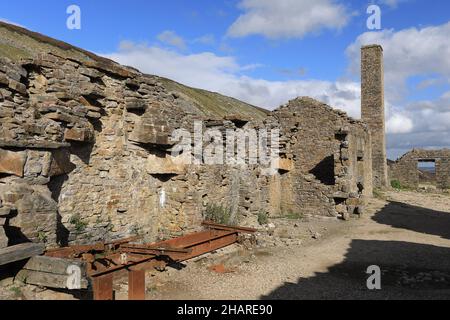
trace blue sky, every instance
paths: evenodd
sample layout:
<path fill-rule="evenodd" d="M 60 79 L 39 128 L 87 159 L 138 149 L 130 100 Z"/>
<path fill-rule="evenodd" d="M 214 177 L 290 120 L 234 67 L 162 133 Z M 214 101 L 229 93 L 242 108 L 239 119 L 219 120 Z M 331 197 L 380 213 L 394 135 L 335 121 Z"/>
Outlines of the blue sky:
<path fill-rule="evenodd" d="M 387 124 L 389 157 L 394 158 L 413 147 L 441 148 L 450 145 L 450 39 L 450 2 L 445 0 L 392 0 L 365 1 L 313 0 L 262 0 L 128 1 L 57 0 L 51 1 L 5 1 L 0 4 L 0 19 L 14 23 L 136 67 L 147 73 L 162 75 L 189 85 L 223 93 L 266 108 L 272 109 L 299 95 L 311 96 L 344 110 L 354 117 L 359 117 L 359 46 L 369 43 L 380 43 L 385 48 Z M 366 9 L 373 3 L 381 8 L 381 31 L 368 30 Z M 67 7 L 74 4 L 81 8 L 81 30 L 70 30 L 66 27 Z"/>

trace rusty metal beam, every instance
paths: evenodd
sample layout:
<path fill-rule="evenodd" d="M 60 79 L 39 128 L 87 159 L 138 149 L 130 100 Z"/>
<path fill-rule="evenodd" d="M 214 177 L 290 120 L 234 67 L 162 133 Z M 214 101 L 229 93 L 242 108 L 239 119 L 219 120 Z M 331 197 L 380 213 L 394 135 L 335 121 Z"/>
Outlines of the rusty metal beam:
<path fill-rule="evenodd" d="M 234 231 L 242 233 L 254 233 L 258 230 L 257 229 L 244 227 L 236 226 L 230 226 L 218 224 L 210 221 L 205 221 L 201 223 L 203 224 L 202 225 L 212 229 L 221 230 Z"/>
<path fill-rule="evenodd" d="M 114 299 L 113 288 L 113 274 L 111 273 L 105 275 L 93 278 L 93 290 L 94 300 L 112 300 Z"/>
<path fill-rule="evenodd" d="M 128 273 L 128 299 L 131 300 L 145 300 L 145 292 L 146 288 L 145 281 L 145 271 L 141 270 L 129 270 Z"/>
<path fill-rule="evenodd" d="M 158 256 L 162 255 L 166 255 L 168 253 L 177 252 L 186 253 L 190 253 L 190 249 L 175 248 L 169 247 L 162 247 L 160 246 L 158 247 L 150 245 L 150 246 L 143 245 L 127 244 L 128 245 L 123 245 L 120 247 L 120 251 L 123 252 L 136 253 L 152 255 Z"/>
<path fill-rule="evenodd" d="M 238 233 L 230 233 L 232 234 L 227 234 L 221 237 L 217 238 L 197 244 L 192 247 L 192 252 L 189 254 L 183 256 L 180 261 L 188 260 L 201 255 L 227 246 L 232 244 L 236 242 L 238 238 Z"/>
<path fill-rule="evenodd" d="M 137 255 L 132 255 L 133 258 L 128 261 L 127 263 L 123 264 L 118 263 L 111 266 L 106 266 L 100 265 L 97 261 L 95 264 L 95 268 L 89 269 L 88 273 L 90 277 L 96 277 L 121 270 L 128 267 L 143 263 L 155 258 L 155 255 L 139 255 L 140 257 L 135 256 Z M 107 258 L 111 261 L 120 259 L 118 254 L 116 254 Z"/>
<path fill-rule="evenodd" d="M 105 244 L 103 243 L 96 243 L 98 244 L 88 245 L 84 245 L 67 247 L 48 250 L 46 253 L 46 257 L 47 256 L 58 258 L 70 257 L 71 258 L 77 258 L 84 253 L 88 253 L 92 251 L 104 251 L 105 249 Z"/>
<path fill-rule="evenodd" d="M 134 236 L 136 237 L 131 237 L 119 240 L 109 242 L 92 244 L 93 245 L 78 245 L 66 247 L 47 250 L 46 255 L 52 257 L 57 257 L 62 258 L 67 257 L 76 258 L 83 254 L 91 252 L 102 252 L 116 249 L 121 245 L 135 241 L 141 237 Z"/>
<path fill-rule="evenodd" d="M 201 244 L 205 242 L 231 234 L 236 233 L 236 231 L 214 230 L 207 230 L 203 231 L 190 234 L 180 237 L 160 242 L 151 246 L 166 246 L 178 248 L 190 248 L 196 245 Z"/>
<path fill-rule="evenodd" d="M 145 271 L 154 268 L 162 271 L 168 263 L 185 261 L 201 255 L 227 246 L 237 242 L 239 233 L 254 233 L 255 229 L 222 225 L 206 221 L 202 224 L 208 229 L 203 231 L 164 241 L 148 244 L 131 244 L 137 237 L 129 238 L 108 243 L 99 243 L 91 245 L 74 246 L 47 251 L 46 255 L 51 257 L 72 258 L 76 257 L 88 263 L 88 274 L 93 282 L 94 300 L 113 300 L 113 274 L 127 268 L 129 280 L 129 300 L 145 300 Z"/>

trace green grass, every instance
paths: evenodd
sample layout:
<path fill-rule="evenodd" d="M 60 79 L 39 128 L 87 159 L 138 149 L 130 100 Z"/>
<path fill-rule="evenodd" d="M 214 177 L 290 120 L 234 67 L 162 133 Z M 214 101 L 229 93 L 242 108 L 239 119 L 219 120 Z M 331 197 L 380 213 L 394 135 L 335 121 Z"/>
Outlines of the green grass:
<path fill-rule="evenodd" d="M 183 85 L 169 79 L 158 77 L 158 80 L 161 81 L 168 90 L 180 93 L 188 100 L 195 105 L 200 112 L 206 115 L 220 118 L 230 114 L 236 114 L 251 118 L 252 119 L 263 119 L 266 115 L 267 111 L 243 102 L 239 100 L 216 93 Z"/>
<path fill-rule="evenodd" d="M 280 219 L 297 220 L 301 220 L 304 218 L 304 214 L 300 212 L 289 211 L 284 213 L 283 213 L 279 216 L 273 217 L 273 219 Z"/>
<path fill-rule="evenodd" d="M 268 224 L 269 218 L 267 213 L 261 211 L 261 212 L 258 213 L 258 222 L 260 225 L 264 225 Z"/>
<path fill-rule="evenodd" d="M 79 215 L 75 215 L 73 216 L 72 216 L 69 222 L 71 224 L 76 228 L 74 229 L 78 232 L 81 232 L 85 230 L 87 226 L 87 223 L 83 221 Z"/>
<path fill-rule="evenodd" d="M 20 288 L 16 287 L 12 287 L 11 289 L 10 287 L 10 290 L 13 294 L 15 298 L 20 298 L 18 297 L 22 296 L 22 292 Z"/>
<path fill-rule="evenodd" d="M 203 213 L 203 218 L 206 220 L 211 221 L 215 223 L 226 225 L 234 226 L 238 224 L 238 222 L 237 213 L 233 218 L 233 215 L 230 208 L 226 207 L 222 205 L 208 204 L 206 208 Z"/>
<path fill-rule="evenodd" d="M 39 232 L 38 235 L 38 240 L 41 242 L 46 243 L 47 241 L 47 235 L 43 232 Z"/>
<path fill-rule="evenodd" d="M 395 189 L 401 190 L 402 188 L 402 186 L 399 180 L 392 180 L 391 183 L 391 187 Z"/>
<path fill-rule="evenodd" d="M 288 212 L 285 217 L 286 218 L 290 220 L 300 220 L 305 216 L 302 213 L 298 212 L 294 212 L 290 211 L 292 212 Z"/>
<path fill-rule="evenodd" d="M 107 63 L 104 59 L 96 56 L 89 52 L 58 40 L 13 26 L 5 24 L 0 22 L 0 56 L 4 56 L 9 58 L 16 62 L 22 58 L 28 58 L 33 56 L 38 53 L 45 53 L 52 52 L 60 56 L 85 61 L 99 61 Z M 218 93 L 190 87 L 178 83 L 172 80 L 160 77 L 156 78 L 161 81 L 167 90 L 177 92 L 195 108 L 198 110 L 198 113 L 213 118 L 221 118 L 227 115 L 236 114 L 252 119 L 263 119 L 267 115 L 268 111 L 254 106 L 236 99 L 222 95 Z"/>

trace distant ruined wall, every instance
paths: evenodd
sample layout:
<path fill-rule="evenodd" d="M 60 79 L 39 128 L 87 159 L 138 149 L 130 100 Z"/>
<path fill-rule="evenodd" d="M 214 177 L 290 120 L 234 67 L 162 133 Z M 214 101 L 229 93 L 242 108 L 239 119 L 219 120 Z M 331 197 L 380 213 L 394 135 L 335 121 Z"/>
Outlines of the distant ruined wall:
<path fill-rule="evenodd" d="M 402 186 L 416 189 L 419 185 L 419 174 L 418 163 L 421 161 L 431 161 L 435 162 L 436 178 L 436 186 L 441 189 L 450 189 L 450 149 L 432 150 L 414 149 L 407 153 L 390 165 L 390 180 L 398 180 Z"/>
<path fill-rule="evenodd" d="M 361 53 L 361 108 L 362 120 L 369 126 L 372 142 L 372 155 L 374 188 L 380 188 L 388 186 L 387 169 L 385 126 L 384 86 L 383 50 L 381 46 L 377 45 L 362 46 Z"/>

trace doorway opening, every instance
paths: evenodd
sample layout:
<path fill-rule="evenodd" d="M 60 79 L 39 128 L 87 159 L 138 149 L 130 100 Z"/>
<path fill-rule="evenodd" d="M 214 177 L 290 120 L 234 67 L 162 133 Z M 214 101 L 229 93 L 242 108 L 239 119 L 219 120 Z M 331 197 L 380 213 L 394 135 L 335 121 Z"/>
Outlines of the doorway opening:
<path fill-rule="evenodd" d="M 436 187 L 436 164 L 435 160 L 430 160 L 426 159 L 428 160 L 419 160 L 418 163 L 419 185 L 419 187 L 426 187 L 424 188 L 432 187 Z"/>

